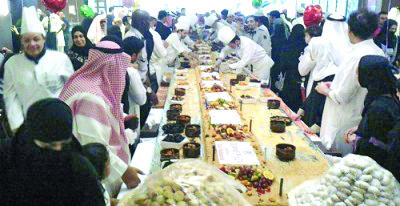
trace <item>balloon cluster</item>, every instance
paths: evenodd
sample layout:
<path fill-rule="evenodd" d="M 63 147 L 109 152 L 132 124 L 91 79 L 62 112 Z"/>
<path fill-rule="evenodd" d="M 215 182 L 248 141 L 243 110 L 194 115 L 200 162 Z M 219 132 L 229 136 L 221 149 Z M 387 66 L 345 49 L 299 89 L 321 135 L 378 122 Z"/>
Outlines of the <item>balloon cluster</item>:
<path fill-rule="evenodd" d="M 41 3 L 50 11 L 56 13 L 62 10 L 66 7 L 67 3 L 67 0 L 41 0 Z"/>
<path fill-rule="evenodd" d="M 87 5 L 82 5 L 80 8 L 80 13 L 84 18 L 91 19 L 95 17 L 95 14 L 92 8 Z"/>
<path fill-rule="evenodd" d="M 311 5 L 307 6 L 304 12 L 304 18 L 303 16 L 304 21 L 304 25 L 307 27 L 308 27 L 312 25 L 317 25 L 322 22 L 323 17 L 322 10 L 320 6 L 318 5 L 312 6 L 314 5 Z"/>
<path fill-rule="evenodd" d="M 266 7 L 266 6 L 270 5 L 271 1 L 270 3 L 270 0 L 252 0 L 252 6 L 257 9 Z"/>

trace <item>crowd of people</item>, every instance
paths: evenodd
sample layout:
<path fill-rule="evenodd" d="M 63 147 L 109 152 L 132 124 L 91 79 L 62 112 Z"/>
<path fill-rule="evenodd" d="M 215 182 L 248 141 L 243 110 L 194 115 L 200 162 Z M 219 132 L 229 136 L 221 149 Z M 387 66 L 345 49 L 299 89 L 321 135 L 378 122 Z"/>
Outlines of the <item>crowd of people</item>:
<path fill-rule="evenodd" d="M 234 53 L 240 61 L 228 65 L 229 69 L 248 75 L 253 81 L 268 84 L 296 114 L 293 119 L 301 118 L 309 127 L 309 131 L 320 135 L 324 152 L 345 155 L 351 153 L 370 156 L 400 179 L 399 133 L 400 129 L 400 103 L 398 93 L 399 83 L 396 78 L 400 56 L 396 21 L 387 18 L 387 12 L 377 14 L 364 10 L 357 11 L 346 17 L 336 14 L 330 14 L 305 25 L 302 16 L 305 10 L 299 10 L 296 19 L 289 19 L 285 12 L 271 11 L 267 16 L 260 12 L 247 17 L 238 12 L 223 10 L 219 15 L 214 11 L 203 14 L 170 13 L 161 10 L 157 17 L 153 17 L 143 10 L 137 10 L 126 16 L 100 14 L 90 20 L 86 19 L 79 25 L 74 26 L 70 32 L 62 12 L 45 17 L 33 7 L 23 8 L 21 27 L 18 32 L 22 51 L 14 53 L 5 48 L 0 72 L 3 94 L 0 105 L 5 110 L 12 138 L 0 140 L 0 169 L 3 173 L 0 177 L 0 190 L 2 205 L 115 205 L 119 202 L 115 198 L 123 182 L 130 188 L 135 188 L 140 182 L 138 175 L 141 171 L 129 165 L 133 150 L 132 146 L 140 138 L 140 129 L 144 126 L 152 106 L 158 102 L 156 93 L 164 80 L 163 73 L 168 66 L 174 67 L 180 56 L 190 59 L 196 58 L 193 52 L 196 41 L 206 41 L 212 44 L 223 44 L 216 65 L 221 65 L 226 57 Z M 54 32 L 57 42 L 52 48 L 49 41 L 52 37 L 49 31 Z M 72 39 L 72 46 L 64 49 L 69 34 Z"/>

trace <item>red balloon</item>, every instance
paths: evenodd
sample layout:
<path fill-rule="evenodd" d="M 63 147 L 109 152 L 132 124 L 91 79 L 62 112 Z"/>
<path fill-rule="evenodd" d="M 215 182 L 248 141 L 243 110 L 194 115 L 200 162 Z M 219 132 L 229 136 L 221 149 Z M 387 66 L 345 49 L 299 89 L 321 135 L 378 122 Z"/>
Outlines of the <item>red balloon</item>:
<path fill-rule="evenodd" d="M 312 6 L 314 5 L 310 5 L 306 7 L 303 18 L 304 19 L 304 23 L 306 27 L 308 27 L 312 25 L 317 25 L 320 23 L 321 23 L 323 16 L 321 7 L 318 5 Z"/>
<path fill-rule="evenodd" d="M 50 11 L 55 13 L 60 11 L 64 9 L 66 7 L 67 3 L 68 0 L 41 0 L 42 4 Z"/>

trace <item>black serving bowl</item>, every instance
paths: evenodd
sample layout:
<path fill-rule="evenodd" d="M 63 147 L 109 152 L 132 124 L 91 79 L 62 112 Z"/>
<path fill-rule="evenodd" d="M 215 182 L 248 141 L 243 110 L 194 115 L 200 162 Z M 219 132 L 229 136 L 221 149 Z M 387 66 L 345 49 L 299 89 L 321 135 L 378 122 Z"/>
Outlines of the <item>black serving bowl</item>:
<path fill-rule="evenodd" d="M 185 96 L 186 90 L 183 88 L 176 88 L 175 91 L 175 95 L 178 96 Z"/>
<path fill-rule="evenodd" d="M 237 78 L 235 78 L 239 81 L 245 81 L 246 79 L 246 75 L 242 74 L 237 74 Z"/>
<path fill-rule="evenodd" d="M 198 158 L 200 155 L 200 145 L 199 143 L 191 142 L 192 143 L 187 143 L 183 145 L 183 154 L 185 158 Z"/>
<path fill-rule="evenodd" d="M 163 130 L 165 134 L 178 134 L 183 132 L 184 128 L 184 126 L 180 124 L 174 123 L 170 123 L 166 124 L 162 126 L 162 130 Z"/>
<path fill-rule="evenodd" d="M 231 79 L 230 81 L 230 85 L 233 86 L 234 86 L 240 82 L 236 79 Z"/>
<path fill-rule="evenodd" d="M 280 107 L 280 101 L 276 99 L 269 99 L 268 102 L 268 109 L 279 109 Z"/>
<path fill-rule="evenodd" d="M 170 121 L 176 121 L 178 117 L 179 115 L 180 117 L 180 111 L 178 110 L 168 110 L 167 113 L 167 120 Z"/>
<path fill-rule="evenodd" d="M 182 104 L 171 104 L 170 106 L 170 110 L 175 110 L 181 112 L 182 112 Z"/>
<path fill-rule="evenodd" d="M 287 162 L 290 161 L 294 160 L 295 158 L 296 147 L 294 145 L 288 144 L 279 144 L 277 145 L 276 146 L 276 155 L 279 160 Z"/>
<path fill-rule="evenodd" d="M 189 115 L 180 115 L 179 117 L 178 115 L 177 122 L 178 123 L 184 125 L 190 124 L 191 118 Z"/>
<path fill-rule="evenodd" d="M 284 133 L 285 131 L 286 123 L 284 121 L 276 120 L 270 120 L 270 128 L 272 132 L 277 133 Z"/>
<path fill-rule="evenodd" d="M 199 137 L 201 132 L 200 129 L 201 131 L 200 125 L 192 124 L 188 124 L 190 125 L 186 125 L 185 131 L 185 135 L 188 137 L 192 138 L 197 137 Z"/>
<path fill-rule="evenodd" d="M 179 150 L 177 149 L 171 148 L 167 148 L 169 149 L 164 149 L 160 151 L 161 158 L 159 159 L 162 161 L 174 159 L 179 159 Z"/>
<path fill-rule="evenodd" d="M 273 116 L 269 119 L 272 121 L 284 121 L 286 125 L 286 126 L 290 126 L 292 122 L 292 121 L 289 117 L 281 116 Z"/>

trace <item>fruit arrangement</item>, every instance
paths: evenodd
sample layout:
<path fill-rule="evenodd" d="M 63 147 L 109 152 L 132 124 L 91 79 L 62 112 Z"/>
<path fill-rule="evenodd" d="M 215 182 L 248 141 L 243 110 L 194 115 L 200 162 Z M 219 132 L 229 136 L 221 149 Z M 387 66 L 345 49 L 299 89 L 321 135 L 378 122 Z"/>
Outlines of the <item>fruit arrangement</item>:
<path fill-rule="evenodd" d="M 210 102 L 208 106 L 208 110 L 209 109 L 226 110 L 235 109 L 236 107 L 234 103 L 233 102 L 229 102 L 223 99 L 217 99 L 217 101 Z"/>
<path fill-rule="evenodd" d="M 219 126 L 215 126 L 213 130 L 211 130 L 210 136 L 213 137 L 216 141 L 223 140 L 243 140 L 247 138 L 250 138 L 251 136 L 249 133 L 249 127 L 246 125 L 241 126 L 233 125 L 217 125 Z"/>
<path fill-rule="evenodd" d="M 163 206 L 172 205 L 177 206 L 200 205 L 233 206 L 248 206 L 250 205 L 236 189 L 244 187 L 222 173 L 217 169 L 200 160 L 181 160 L 170 165 L 161 171 L 153 173 L 138 189 L 133 190 L 129 193 L 119 202 L 118 206 L 155 206 L 153 205 Z"/>
<path fill-rule="evenodd" d="M 204 91 L 207 92 L 224 92 L 225 90 L 223 87 L 217 84 L 214 84 L 212 87 L 208 88 L 204 88 Z"/>
<path fill-rule="evenodd" d="M 257 193 L 260 195 L 267 193 L 265 192 L 270 192 L 271 190 L 270 188 L 275 178 L 271 171 L 254 167 L 246 166 L 224 166 L 220 168 L 221 171 L 231 176 L 240 181 L 243 185 L 247 187 L 249 194 L 253 188 L 256 189 Z"/>

